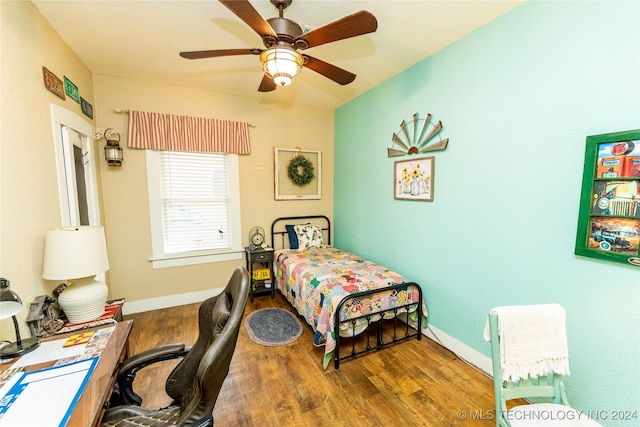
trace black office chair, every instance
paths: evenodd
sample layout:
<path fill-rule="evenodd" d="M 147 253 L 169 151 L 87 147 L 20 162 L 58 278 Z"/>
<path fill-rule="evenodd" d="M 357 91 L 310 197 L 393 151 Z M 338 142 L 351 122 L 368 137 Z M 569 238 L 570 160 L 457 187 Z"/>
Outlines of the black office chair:
<path fill-rule="evenodd" d="M 186 350 L 182 344 L 164 346 L 149 350 L 133 356 L 124 361 L 118 377 L 117 390 L 111 402 L 126 403 L 106 410 L 101 427 L 149 426 L 156 427 L 169 425 L 206 427 L 214 425 L 212 414 L 218 394 L 229 371 L 229 367 L 235 348 L 249 290 L 249 277 L 246 268 L 240 267 L 235 270 L 226 287 L 222 293 L 203 302 L 199 310 L 199 336 L 192 348 Z M 178 357 L 184 357 L 170 374 L 165 384 L 165 391 L 174 401 L 169 407 L 156 410 L 145 409 L 140 407 L 142 399 L 134 392 L 132 387 L 136 372 L 150 364 Z"/>

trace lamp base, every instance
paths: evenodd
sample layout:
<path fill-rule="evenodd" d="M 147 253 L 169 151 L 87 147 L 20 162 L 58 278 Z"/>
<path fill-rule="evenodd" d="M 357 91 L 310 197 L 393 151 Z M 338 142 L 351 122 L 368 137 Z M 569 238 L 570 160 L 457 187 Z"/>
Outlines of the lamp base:
<path fill-rule="evenodd" d="M 93 320 L 98 318 L 105 312 L 105 304 L 107 299 L 108 289 L 104 283 L 93 280 L 82 282 L 75 282 L 64 290 L 57 299 L 67 318 L 70 323 L 81 323 Z"/>
<path fill-rule="evenodd" d="M 0 358 L 12 358 L 21 356 L 34 350 L 39 346 L 40 343 L 37 337 L 34 337 L 21 340 L 21 346 L 16 342 L 11 343 L 6 345 L 0 349 Z"/>

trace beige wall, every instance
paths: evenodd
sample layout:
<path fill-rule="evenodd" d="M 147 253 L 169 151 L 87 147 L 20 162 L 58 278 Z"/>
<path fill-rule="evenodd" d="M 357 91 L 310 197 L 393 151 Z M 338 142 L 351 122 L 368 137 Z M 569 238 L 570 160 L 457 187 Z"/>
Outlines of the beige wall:
<path fill-rule="evenodd" d="M 240 156 L 241 203 L 243 244 L 248 244 L 248 231 L 253 226 L 260 225 L 268 234 L 272 220 L 279 216 L 308 213 L 333 215 L 333 112 L 292 105 L 262 104 L 259 100 L 100 75 L 94 75 L 97 110 L 97 126 L 114 128 L 123 131 L 124 161 L 121 168 L 109 167 L 104 162 L 100 163 L 107 241 L 111 268 L 109 274 L 110 295 L 114 298 L 124 297 L 130 302 L 223 287 L 235 266 L 244 265 L 244 260 L 154 270 L 150 262 L 151 250 L 145 155 L 144 151 L 126 148 L 127 114 L 115 113 L 114 108 L 249 122 L 257 126 L 250 128 L 251 155 Z M 322 151 L 322 199 L 305 201 L 274 201 L 274 148 L 296 148 Z"/>
<path fill-rule="evenodd" d="M 44 236 L 47 229 L 61 226 L 60 211 L 50 109 L 50 103 L 55 103 L 77 114 L 91 124 L 91 119 L 82 115 L 79 104 L 69 98 L 62 100 L 44 88 L 42 66 L 46 67 L 61 79 L 67 76 L 79 89 L 81 96 L 94 105 L 92 74 L 42 17 L 30 1 L 0 1 L 1 72 L 0 77 L 1 96 L 0 125 L 0 276 L 11 280 L 11 288 L 19 294 L 26 306 L 18 316 L 23 331 L 27 331 L 25 321 L 28 305 L 37 295 L 50 294 L 57 283 L 42 280 Z M 2 339 L 15 340 L 11 320 L 3 320 L 1 324 Z"/>
<path fill-rule="evenodd" d="M 333 112 L 289 105 L 263 104 L 256 100 L 103 76 L 94 76 L 42 17 L 30 1 L 0 1 L 1 71 L 0 143 L 0 276 L 8 278 L 27 306 L 37 295 L 49 294 L 58 283 L 42 280 L 44 237 L 47 229 L 61 226 L 61 221 L 50 111 L 50 104 L 55 103 L 73 112 L 94 126 L 127 130 L 127 115 L 117 114 L 112 109 L 119 108 L 219 118 L 256 123 L 256 128 L 251 128 L 252 155 L 240 157 L 242 225 L 243 242 L 251 226 L 259 225 L 267 230 L 276 216 L 307 213 L 333 214 Z M 206 290 L 224 285 L 233 269 L 243 261 L 154 270 L 147 259 L 151 256 L 144 152 L 125 148 L 123 168 L 109 168 L 101 158 L 104 141 L 93 144 L 98 157 L 98 180 L 102 201 L 102 221 L 105 226 L 111 267 L 107 277 L 111 297 L 123 297 L 133 301 Z M 315 201 L 275 201 L 273 191 L 273 148 L 292 148 L 297 146 L 323 152 L 323 199 Z M 80 95 L 94 106 L 95 123 L 81 113 L 79 104 L 68 98 L 63 101 L 47 90 L 43 85 L 42 65 L 62 79 L 65 75 L 79 87 Z M 0 323 L 1 339 L 14 339 L 11 321 L 5 320 Z M 24 335 L 27 330 L 25 322 L 27 312 L 25 308 L 18 316 Z M 126 145 L 126 134 L 121 141 Z"/>

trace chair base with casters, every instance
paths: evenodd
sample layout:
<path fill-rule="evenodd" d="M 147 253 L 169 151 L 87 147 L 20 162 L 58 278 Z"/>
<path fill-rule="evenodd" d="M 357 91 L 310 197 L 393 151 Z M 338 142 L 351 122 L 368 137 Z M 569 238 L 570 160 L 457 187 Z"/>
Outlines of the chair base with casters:
<path fill-rule="evenodd" d="M 124 362 L 117 381 L 117 392 L 110 401 L 115 404 L 124 402 L 125 404 L 108 409 L 102 419 L 102 427 L 119 427 L 140 426 L 157 427 L 171 425 L 186 427 L 207 427 L 213 425 L 213 411 L 218 394 L 227 375 L 236 344 L 249 291 L 249 275 L 245 268 L 239 267 L 234 272 L 223 292 L 216 296 L 208 299 L 201 304 L 198 317 L 199 325 L 199 335 L 193 346 L 189 349 L 180 344 L 174 344 L 153 349 L 133 356 Z M 155 362 L 177 358 L 183 357 L 165 382 L 165 392 L 174 400 L 170 407 L 158 409 L 148 409 L 140 407 L 142 400 L 133 390 L 133 380 L 137 371 Z"/>
<path fill-rule="evenodd" d="M 501 345 L 502 334 L 509 330 L 509 326 L 504 324 L 509 320 L 500 319 L 501 306 L 490 310 L 488 317 L 488 328 L 491 350 L 494 381 L 494 390 L 496 401 L 496 427 L 535 427 L 552 426 L 575 427 L 596 427 L 601 425 L 589 418 L 586 414 L 570 407 L 566 394 L 562 374 L 551 371 L 540 375 L 532 373 L 523 379 L 504 378 L 503 371 L 504 366 L 503 359 L 506 350 Z M 538 338 L 535 332 L 536 322 L 542 323 L 542 318 L 546 313 L 559 312 L 562 324 L 557 327 L 563 332 L 561 338 L 554 337 L 548 341 L 556 344 L 560 339 L 561 347 L 566 348 L 566 336 L 564 320 L 564 309 L 557 305 L 530 305 L 532 306 L 502 307 L 507 309 L 514 308 L 521 313 L 519 320 L 520 324 L 526 323 L 526 316 L 531 315 L 533 328 L 521 328 L 521 333 L 518 337 L 519 341 L 525 343 L 533 343 Z M 545 402 L 521 405 L 508 409 L 506 402 L 515 399 L 523 399 Z M 548 338 L 548 334 L 543 334 L 542 343 Z M 549 354 L 557 355 L 558 353 L 552 349 Z M 545 362 L 533 360 L 541 364 Z M 530 331 L 532 336 L 526 336 Z M 525 367 L 521 372 L 527 372 Z"/>

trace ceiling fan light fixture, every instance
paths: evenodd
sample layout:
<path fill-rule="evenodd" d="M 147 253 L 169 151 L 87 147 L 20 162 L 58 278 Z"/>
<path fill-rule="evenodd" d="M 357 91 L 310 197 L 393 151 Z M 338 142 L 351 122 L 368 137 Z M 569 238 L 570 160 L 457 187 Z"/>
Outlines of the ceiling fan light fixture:
<path fill-rule="evenodd" d="M 291 83 L 291 79 L 299 73 L 303 65 L 304 61 L 303 57 L 296 51 L 289 48 L 278 47 L 268 49 L 262 52 L 260 58 L 263 65 L 263 69 L 267 76 L 273 78 L 276 85 L 282 86 L 286 86 Z"/>
<path fill-rule="evenodd" d="M 291 77 L 285 74 L 279 74 L 274 77 L 274 83 L 279 86 L 286 86 L 290 85 L 292 80 Z"/>

